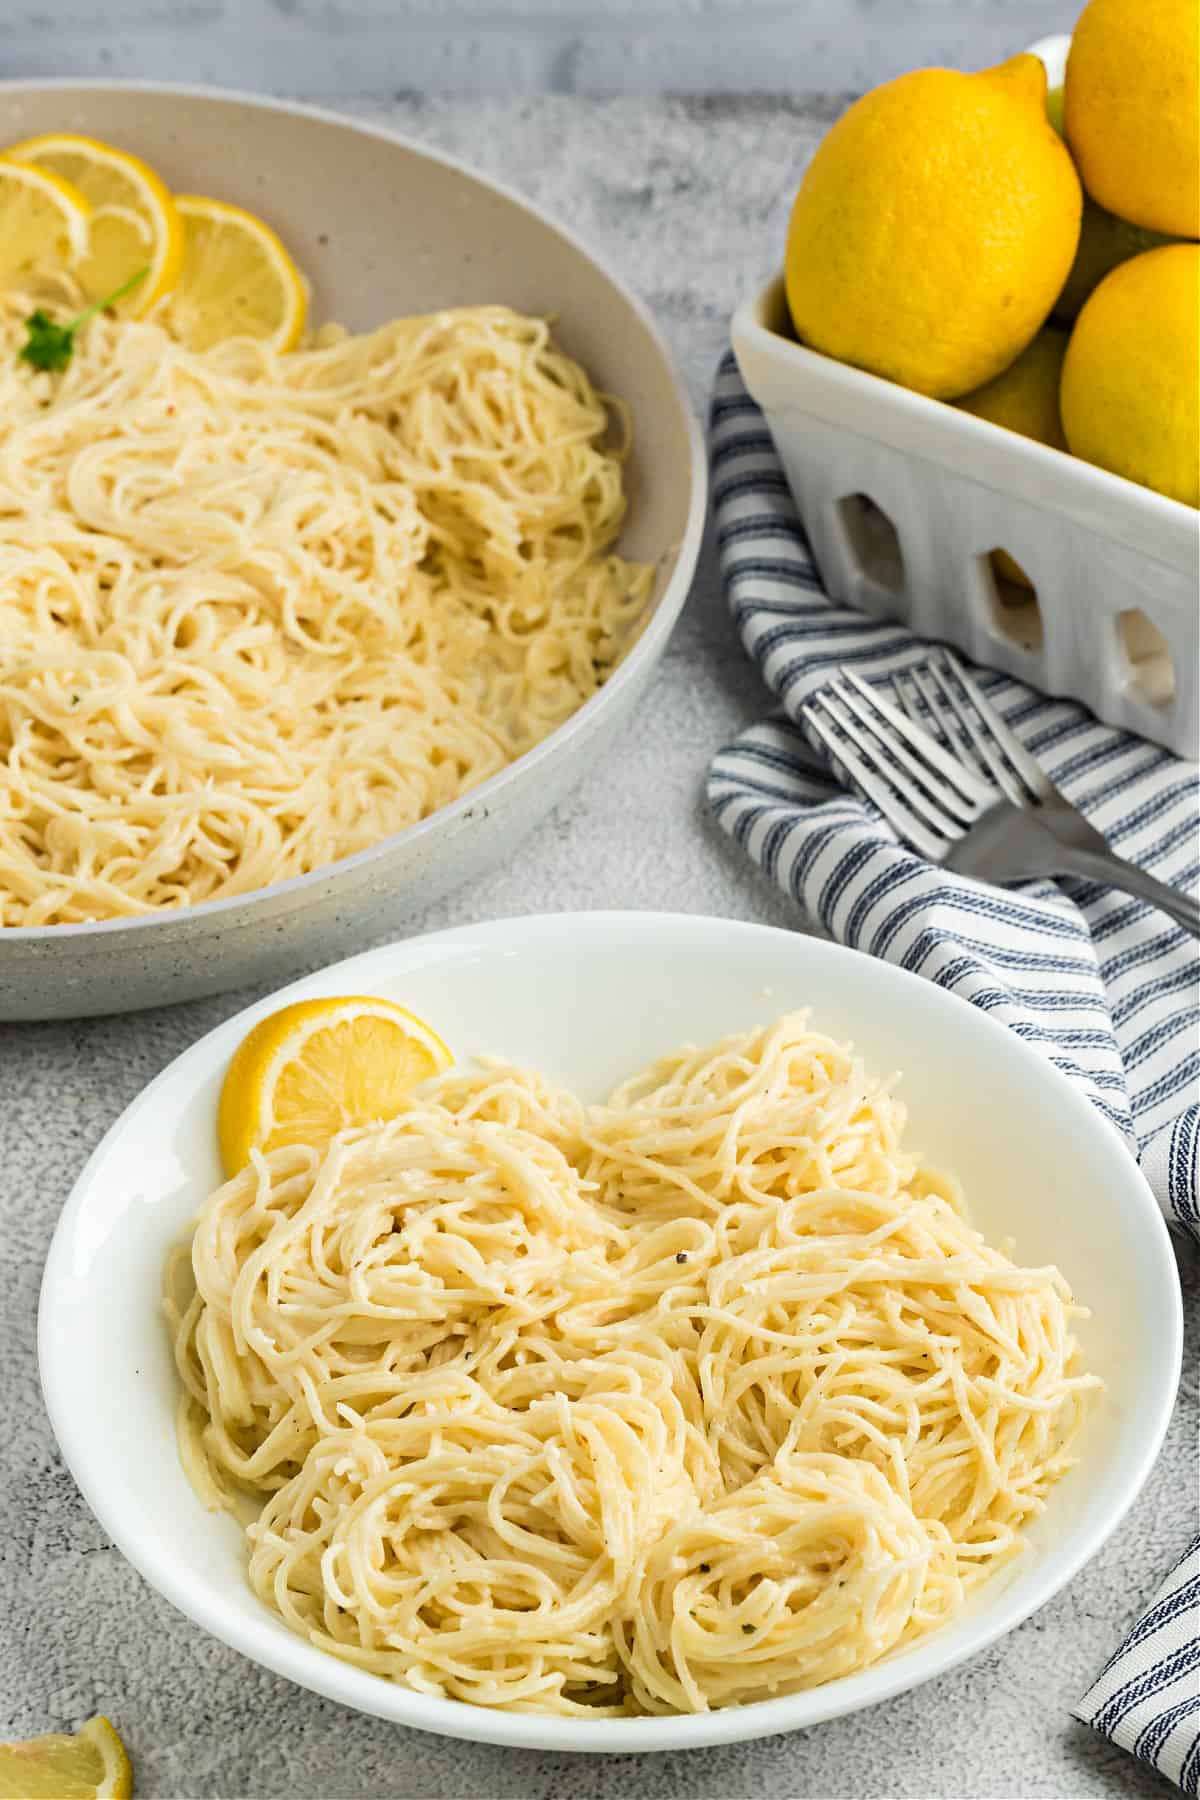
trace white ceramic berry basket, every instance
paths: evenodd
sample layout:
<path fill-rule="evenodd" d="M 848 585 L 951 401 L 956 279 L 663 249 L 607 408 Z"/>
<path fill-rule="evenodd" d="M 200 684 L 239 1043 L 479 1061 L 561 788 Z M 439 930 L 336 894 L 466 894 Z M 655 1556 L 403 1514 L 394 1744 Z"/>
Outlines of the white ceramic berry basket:
<path fill-rule="evenodd" d="M 767 420 L 830 594 L 854 608 L 907 621 L 920 634 L 952 642 L 978 663 L 1003 669 L 1050 694 L 1079 699 L 1102 719 L 1193 759 L 1200 751 L 1200 517 L 1193 509 L 1081 461 L 808 349 L 791 337 L 781 278 L 740 306 L 732 325 L 733 346 L 743 379 Z M 1037 45 L 1053 83 L 1061 79 L 1068 38 Z M 1005 550 L 1033 583 L 1033 593 L 998 575 L 992 557 Z"/>

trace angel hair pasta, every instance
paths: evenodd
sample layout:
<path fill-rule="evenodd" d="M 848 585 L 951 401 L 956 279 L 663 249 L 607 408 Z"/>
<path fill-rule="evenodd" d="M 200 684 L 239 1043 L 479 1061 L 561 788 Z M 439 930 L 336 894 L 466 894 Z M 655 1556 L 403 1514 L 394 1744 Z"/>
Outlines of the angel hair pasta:
<path fill-rule="evenodd" d="M 261 1156 L 210 1198 L 168 1276 L 168 1305 L 182 1385 L 181 1448 L 195 1484 L 210 1503 L 247 1509 L 250 1583 L 295 1631 L 337 1657 L 425 1692 L 492 1707 L 586 1715 L 700 1711 L 792 1692 L 860 1669 L 949 1620 L 970 1590 L 1019 1549 L 1024 1528 L 1071 1461 L 1070 1446 L 1092 1378 L 1079 1368 L 1070 1291 L 1054 1268 L 1021 1268 L 966 1223 L 955 1186 L 903 1148 L 903 1107 L 850 1053 L 791 1016 L 766 1029 L 657 1062 L 596 1107 L 518 1068 L 440 1076 L 393 1122 Z"/>

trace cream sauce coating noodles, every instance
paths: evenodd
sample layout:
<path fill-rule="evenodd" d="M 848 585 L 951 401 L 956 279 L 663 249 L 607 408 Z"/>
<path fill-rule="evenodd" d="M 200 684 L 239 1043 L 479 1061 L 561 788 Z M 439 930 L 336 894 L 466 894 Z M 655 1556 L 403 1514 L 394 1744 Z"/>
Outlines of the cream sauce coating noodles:
<path fill-rule="evenodd" d="M 1091 1378 L 1079 1368 L 1070 1291 L 1054 1268 L 1021 1268 L 966 1223 L 955 1186 L 902 1147 L 904 1108 L 853 1056 L 792 1015 L 765 1029 L 657 1062 L 596 1107 L 522 1070 L 497 1065 L 435 1079 L 395 1121 L 260 1158 L 211 1197 L 167 1275 L 168 1306 L 182 1386 L 180 1446 L 193 1481 L 211 1504 L 248 1508 L 249 1580 L 295 1631 L 348 1662 L 428 1693 L 517 1710 L 589 1715 L 697 1711 L 789 1693 L 858 1670 L 950 1619 L 969 1590 L 1020 1547 L 1022 1530 L 1065 1469 Z"/>
<path fill-rule="evenodd" d="M 621 446 L 609 443 L 611 406 L 552 341 L 547 322 L 489 305 L 396 320 L 364 336 L 325 330 L 311 348 L 281 355 L 245 339 L 189 353 L 156 324 L 92 319 L 63 374 L 37 373 L 18 359 L 30 297 L 0 301 L 0 925 L 31 926 L 116 917 L 244 893 L 358 851 L 424 817 L 504 767 L 579 708 L 617 663 L 647 609 L 653 572 L 612 553 L 625 510 Z"/>

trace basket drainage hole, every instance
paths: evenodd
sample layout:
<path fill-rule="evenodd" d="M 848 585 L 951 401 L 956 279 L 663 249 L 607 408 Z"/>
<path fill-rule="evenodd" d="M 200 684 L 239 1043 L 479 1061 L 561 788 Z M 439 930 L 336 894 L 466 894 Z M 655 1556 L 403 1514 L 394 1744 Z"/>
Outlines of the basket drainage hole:
<path fill-rule="evenodd" d="M 1141 609 L 1131 609 L 1121 613 L 1117 620 L 1118 639 L 1131 687 L 1142 697 L 1157 707 L 1165 707 L 1173 700 L 1176 688 L 1175 671 L 1167 639 Z"/>
<path fill-rule="evenodd" d="M 898 534 L 889 516 L 865 493 L 856 493 L 837 500 L 837 511 L 851 551 L 862 574 L 872 582 L 894 594 L 902 594 L 904 585 L 904 563 Z"/>
<path fill-rule="evenodd" d="M 996 547 L 980 560 L 988 591 L 990 621 L 998 635 L 1026 650 L 1039 650 L 1044 644 L 1044 625 L 1036 589 L 1016 559 L 1002 547 Z"/>

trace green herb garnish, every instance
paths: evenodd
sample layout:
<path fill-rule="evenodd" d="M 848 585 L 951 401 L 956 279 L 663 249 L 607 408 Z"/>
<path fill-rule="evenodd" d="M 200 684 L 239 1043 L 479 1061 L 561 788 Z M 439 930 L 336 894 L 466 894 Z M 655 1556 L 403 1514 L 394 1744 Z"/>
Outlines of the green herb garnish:
<path fill-rule="evenodd" d="M 27 341 L 19 352 L 20 358 L 39 370 L 57 372 L 66 368 L 73 354 L 75 337 L 78 330 L 88 319 L 123 297 L 148 275 L 149 267 L 143 267 L 105 298 L 94 302 L 65 324 L 57 323 L 39 308 L 26 319 Z"/>

